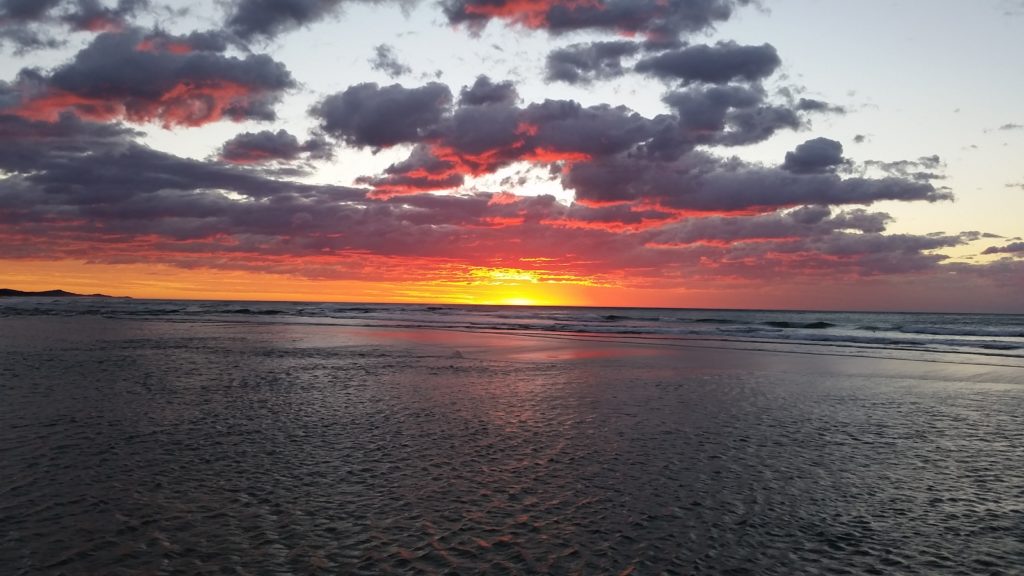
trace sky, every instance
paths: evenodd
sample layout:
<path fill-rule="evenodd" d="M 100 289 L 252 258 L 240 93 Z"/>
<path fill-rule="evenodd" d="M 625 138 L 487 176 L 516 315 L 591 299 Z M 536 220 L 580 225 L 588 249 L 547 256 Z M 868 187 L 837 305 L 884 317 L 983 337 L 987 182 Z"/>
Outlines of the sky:
<path fill-rule="evenodd" d="M 249 0 L 206 2 L 143 0 L 0 0 L 0 287 L 101 292 L 145 298 L 233 299 L 621 306 L 1024 312 L 1024 115 L 1019 96 L 1024 90 L 1024 0 L 838 2 L 826 0 Z"/>

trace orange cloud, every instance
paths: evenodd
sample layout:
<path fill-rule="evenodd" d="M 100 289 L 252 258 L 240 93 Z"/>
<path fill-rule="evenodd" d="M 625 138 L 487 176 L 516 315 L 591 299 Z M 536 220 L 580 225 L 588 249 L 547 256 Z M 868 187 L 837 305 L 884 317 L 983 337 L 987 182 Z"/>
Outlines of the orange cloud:
<path fill-rule="evenodd" d="M 103 122 L 120 119 L 141 123 L 148 122 L 160 122 L 164 128 L 179 126 L 193 127 L 221 120 L 226 117 L 236 120 L 244 119 L 235 111 L 246 108 L 251 98 L 261 95 L 258 91 L 240 84 L 216 80 L 198 82 L 182 82 L 152 100 L 105 98 L 91 98 L 64 91 L 51 89 L 39 96 L 30 98 L 8 112 L 28 119 L 52 122 L 56 121 L 62 112 L 70 110 L 83 119 Z"/>
<path fill-rule="evenodd" d="M 598 0 L 508 0 L 502 3 L 486 4 L 470 4 L 465 7 L 466 14 L 478 16 L 502 18 L 527 27 L 535 29 L 543 28 L 548 25 L 548 13 L 556 6 L 568 8 L 584 7 L 601 8 L 603 4 Z"/>

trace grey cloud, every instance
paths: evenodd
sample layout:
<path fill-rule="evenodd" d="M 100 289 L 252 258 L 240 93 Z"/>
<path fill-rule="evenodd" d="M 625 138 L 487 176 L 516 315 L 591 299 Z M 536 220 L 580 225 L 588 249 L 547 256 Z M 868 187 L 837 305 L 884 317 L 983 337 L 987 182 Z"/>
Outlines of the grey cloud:
<path fill-rule="evenodd" d="M 471 87 L 465 87 L 461 89 L 458 104 L 462 106 L 478 106 L 488 104 L 502 104 L 511 105 L 516 103 L 519 98 L 516 88 L 511 81 L 506 81 L 495 83 L 485 75 L 479 75 Z"/>
<path fill-rule="evenodd" d="M 104 31 L 124 27 L 135 13 L 149 6 L 149 0 L 118 0 L 115 6 L 108 6 L 97 0 L 76 0 L 74 8 L 62 18 L 75 30 Z"/>
<path fill-rule="evenodd" d="M 917 181 L 926 182 L 945 178 L 945 176 L 937 171 L 945 167 L 940 157 L 935 155 L 921 157 L 915 160 L 882 161 L 868 160 L 863 163 L 865 167 L 877 169 L 889 175 L 901 178 L 909 178 Z"/>
<path fill-rule="evenodd" d="M 701 82 L 715 84 L 723 84 L 738 80 L 757 81 L 772 75 L 781 63 L 780 59 L 775 48 L 769 44 L 757 46 L 745 46 L 731 42 L 720 42 L 713 46 L 703 45 L 690 46 L 678 50 L 665 52 L 639 61 L 635 66 L 636 71 L 668 80 L 681 80 L 685 82 Z"/>
<path fill-rule="evenodd" d="M 820 173 L 832 171 L 846 161 L 843 157 L 843 147 L 841 143 L 825 138 L 814 138 L 799 145 L 792 151 L 786 153 L 782 168 L 793 173 Z"/>
<path fill-rule="evenodd" d="M 371 67 L 375 70 L 382 71 L 390 77 L 394 78 L 411 72 L 411 68 L 400 61 L 392 46 L 385 44 L 376 45 L 374 55 L 370 60 Z"/>
<path fill-rule="evenodd" d="M 501 18 L 511 22 L 559 33 L 590 29 L 644 34 L 653 40 L 670 42 L 683 33 L 692 33 L 710 28 L 717 22 L 728 20 L 735 8 L 749 4 L 750 0 L 603 0 L 599 2 L 583 2 L 565 3 L 552 0 L 544 2 L 517 3 L 512 0 L 442 0 L 442 7 L 450 22 L 479 27 L 484 26 L 491 18 Z"/>
<path fill-rule="evenodd" d="M 51 10 L 65 0 L 0 0 L 0 19 L 23 22 L 39 20 L 48 14 Z"/>
<path fill-rule="evenodd" d="M 800 111 L 811 112 L 817 112 L 841 114 L 845 114 L 846 110 L 843 106 L 834 105 L 824 101 L 814 99 L 800 98 L 796 103 L 795 108 Z"/>
<path fill-rule="evenodd" d="M 10 45 L 14 47 L 14 51 L 20 54 L 28 51 L 46 48 L 53 48 L 62 45 L 63 41 L 55 36 L 51 31 L 43 29 L 39 24 L 51 16 L 51 11 L 65 0 L 0 0 L 0 47 Z"/>
<path fill-rule="evenodd" d="M 616 160 L 637 163 L 640 176 L 670 165 L 691 178 L 662 183 L 661 190 L 711 206 L 765 204 L 779 198 L 812 198 L 793 210 L 751 217 L 678 218 L 670 212 L 687 203 L 645 194 L 637 206 L 563 206 L 549 196 L 523 198 L 481 193 L 458 195 L 415 194 L 387 199 L 366 197 L 366 190 L 282 180 L 217 162 L 191 160 L 156 151 L 134 141 L 139 133 L 125 125 L 92 123 L 68 113 L 49 123 L 0 114 L 0 168 L 8 177 L 0 181 L 0 232 L 6 257 L 87 258 L 93 261 L 143 262 L 158 250 L 163 262 L 174 265 L 248 269 L 314 276 L 365 275 L 356 259 L 363 256 L 439 257 L 446 267 L 458 262 L 480 265 L 529 256 L 555 258 L 568 270 L 578 259 L 587 274 L 627 270 L 646 278 L 701 273 L 700 258 L 707 256 L 721 263 L 723 273 L 758 279 L 786 273 L 784 261 L 767 255 L 790 254 L 804 266 L 821 266 L 823 273 L 847 272 L 868 275 L 930 269 L 944 257 L 925 252 L 963 242 L 959 236 L 882 236 L 889 216 L 860 210 L 831 213 L 831 198 L 854 201 L 879 195 L 910 199 L 910 194 L 882 194 L 887 185 L 894 191 L 905 185 L 926 189 L 926 183 L 842 182 L 834 175 L 798 175 L 690 153 L 674 163 L 639 161 L 618 153 Z M 531 118 L 573 123 L 630 123 L 638 120 L 621 109 L 555 103 L 533 109 Z M 767 241 L 674 250 L 649 247 L 646 243 L 700 240 L 715 242 L 757 237 Z M 428 145 L 416 146 L 423 167 L 435 161 L 434 173 L 444 175 L 451 166 L 446 159 L 430 158 Z M 576 228 L 581 223 L 634 225 L 638 228 L 613 233 L 610 228 Z M 733 190 L 726 176 L 745 173 L 742 193 Z M 295 149 L 290 135 L 268 132 L 289 151 Z M 597 143 L 592 151 L 619 150 L 623 145 Z M 320 264 L 293 259 L 313 255 Z M 508 107 L 496 104 L 472 107 L 482 109 Z M 387 266 L 385 260 L 375 259 L 368 265 Z M 520 221 L 509 227 L 494 221 Z M 638 186 L 656 191 L 647 180 Z M 387 273 L 414 275 L 407 269 Z M 395 176 L 408 172 L 396 165 Z"/>
<path fill-rule="evenodd" d="M 244 58 L 230 57 L 215 52 L 197 51 L 182 54 L 169 52 L 140 50 L 137 46 L 147 38 L 139 31 L 100 34 L 70 62 L 58 67 L 48 76 L 31 69 L 23 70 L 19 77 L 30 97 L 29 104 L 44 111 L 50 106 L 67 106 L 60 97 L 51 104 L 48 99 L 53 93 L 74 95 L 81 100 L 70 107 L 85 116 L 123 116 L 134 121 L 162 120 L 165 125 L 178 124 L 195 125 L 219 119 L 222 115 L 234 119 L 270 120 L 275 117 L 274 107 L 284 92 L 296 85 L 289 71 L 280 63 L 265 55 L 248 55 Z M 55 114 L 59 107 L 49 111 Z"/>
<path fill-rule="evenodd" d="M 63 28 L 78 31 L 107 31 L 127 27 L 135 14 L 149 5 L 149 0 L 118 0 L 114 5 L 97 0 L 0 0 L 0 45 L 12 45 L 15 52 L 19 54 L 33 50 L 58 47 L 64 45 Z"/>
<path fill-rule="evenodd" d="M 230 12 L 227 19 L 226 27 L 243 39 L 250 40 L 258 37 L 272 38 L 282 33 L 317 21 L 329 15 L 341 6 L 342 0 L 235 0 L 230 6 Z"/>
<path fill-rule="evenodd" d="M 640 49 L 639 44 L 629 41 L 607 41 L 576 44 L 554 50 L 548 54 L 546 61 L 547 79 L 551 81 L 560 81 L 572 84 L 589 84 L 596 80 L 615 78 L 624 74 L 626 70 L 622 65 L 622 58 L 636 54 Z"/>
<path fill-rule="evenodd" d="M 1024 242 L 1014 242 L 1004 246 L 994 247 L 989 247 L 982 252 L 987 255 L 994 254 L 1020 254 L 1024 255 Z"/>
<path fill-rule="evenodd" d="M 244 164 L 295 160 L 304 155 L 310 158 L 324 158 L 330 156 L 330 146 L 323 138 L 313 138 L 301 144 L 297 137 L 282 129 L 276 132 L 266 131 L 241 133 L 225 143 L 220 150 L 220 157 L 228 162 Z"/>
<path fill-rule="evenodd" d="M 1007 123 L 999 127 L 999 130 L 1007 131 L 1024 129 L 1024 125 L 1013 123 Z"/>
<path fill-rule="evenodd" d="M 142 42 L 148 50 L 162 52 L 187 52 L 192 51 L 215 52 L 224 52 L 231 46 L 238 43 L 236 38 L 228 33 L 219 30 L 203 31 L 194 31 L 184 35 L 176 35 L 168 33 L 160 29 L 157 29 L 145 35 Z"/>
<path fill-rule="evenodd" d="M 574 164 L 563 178 L 563 185 L 575 190 L 578 199 L 595 202 L 615 202 L 652 201 L 673 209 L 709 212 L 758 211 L 805 204 L 839 205 L 850 204 L 869 204 L 884 200 L 914 201 L 921 200 L 932 202 L 952 199 L 951 194 L 925 183 L 896 178 L 869 179 L 863 178 L 841 178 L 834 174 L 795 174 L 784 170 L 745 164 L 738 160 L 723 161 L 712 157 L 690 154 L 674 162 L 654 162 L 620 157 L 587 163 Z"/>
<path fill-rule="evenodd" d="M 451 160 L 437 158 L 428 147 L 421 144 L 414 147 L 410 155 L 406 160 L 393 164 L 386 169 L 382 177 L 360 177 L 358 183 L 372 186 L 379 191 L 390 193 L 406 193 L 419 191 L 457 188 L 463 184 L 464 176 Z"/>
<path fill-rule="evenodd" d="M 374 83 L 359 84 L 325 98 L 311 110 L 312 115 L 320 120 L 322 130 L 328 134 L 339 138 L 352 145 L 381 148 L 403 143 L 419 142 L 426 131 L 437 125 L 448 110 L 452 101 L 451 91 L 443 84 L 433 82 L 417 88 L 406 88 L 397 84 L 381 87 Z"/>
<path fill-rule="evenodd" d="M 770 240 L 783 241 L 797 238 L 826 237 L 838 231 L 851 230 L 867 234 L 879 234 L 885 231 L 887 224 L 893 220 L 887 213 L 870 213 L 861 209 L 841 212 L 833 216 L 827 207 L 805 207 L 791 212 L 776 212 L 751 216 L 714 216 L 699 218 L 689 218 L 662 227 L 651 233 L 648 241 L 657 244 L 688 244 L 702 242 L 741 242 L 745 240 L 765 241 Z M 810 212 L 814 213 L 815 218 L 806 218 Z"/>
<path fill-rule="evenodd" d="M 669 93 L 663 99 L 670 107 L 674 108 L 679 116 L 680 125 L 695 144 L 743 145 L 763 141 L 780 129 L 798 129 L 803 123 L 792 109 L 767 103 L 763 90 L 753 87 L 727 85 L 723 86 L 697 87 Z"/>

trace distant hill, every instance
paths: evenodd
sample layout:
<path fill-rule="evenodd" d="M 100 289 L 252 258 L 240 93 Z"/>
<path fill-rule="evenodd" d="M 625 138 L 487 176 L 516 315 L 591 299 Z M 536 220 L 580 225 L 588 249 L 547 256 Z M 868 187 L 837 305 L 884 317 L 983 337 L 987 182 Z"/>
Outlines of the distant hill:
<path fill-rule="evenodd" d="M 107 298 L 129 298 L 125 297 L 110 296 L 103 294 L 79 294 L 61 290 L 53 290 L 33 292 L 2 288 L 0 291 L 0 297 L 84 297 Z"/>

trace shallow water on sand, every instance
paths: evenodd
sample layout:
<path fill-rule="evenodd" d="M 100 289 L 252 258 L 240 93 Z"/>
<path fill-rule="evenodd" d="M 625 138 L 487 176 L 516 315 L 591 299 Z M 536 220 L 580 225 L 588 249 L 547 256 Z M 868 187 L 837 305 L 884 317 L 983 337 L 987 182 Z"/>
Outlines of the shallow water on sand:
<path fill-rule="evenodd" d="M 476 348 L 423 335 L 420 341 L 338 327 L 229 325 L 44 318 L 5 320 L 0 340 L 0 574 L 576 573 L 595 574 L 1019 573 L 1024 565 L 1024 389 L 1011 369 L 968 379 L 915 377 L 915 362 L 883 367 L 874 359 L 822 359 L 755 351 L 643 350 L 631 345 L 559 344 L 584 351 L 574 354 L 520 354 L 476 339 Z"/>

